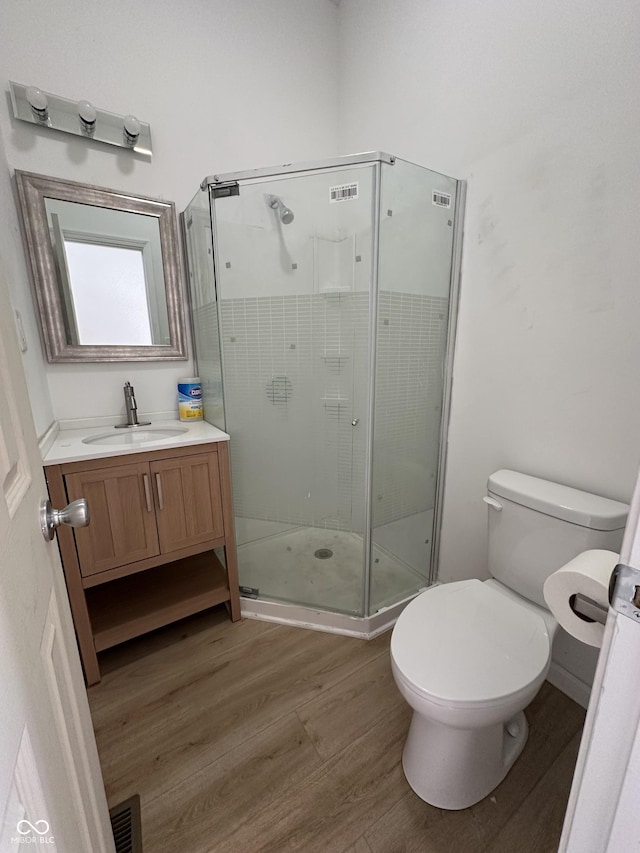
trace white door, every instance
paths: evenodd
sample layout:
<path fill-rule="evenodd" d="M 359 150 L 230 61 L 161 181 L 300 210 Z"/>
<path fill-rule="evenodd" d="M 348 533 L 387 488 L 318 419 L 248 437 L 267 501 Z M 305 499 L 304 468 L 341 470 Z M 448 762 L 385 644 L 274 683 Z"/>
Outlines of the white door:
<path fill-rule="evenodd" d="M 632 588 L 625 598 L 627 614 L 618 613 L 610 609 L 584 729 L 559 850 L 567 853 L 639 853 L 640 842 L 640 609 L 630 602 L 634 592 Z M 638 477 L 620 557 L 621 564 L 640 570 L 640 477 Z M 637 582 L 640 589 L 640 574 Z"/>
<path fill-rule="evenodd" d="M 0 258 L 0 819 L 0 853 L 14 853 L 31 845 L 61 853 L 112 853 L 114 845 L 93 731 L 56 542 L 45 543 L 39 524 L 39 503 L 47 494 L 29 403 L 3 267 Z"/>

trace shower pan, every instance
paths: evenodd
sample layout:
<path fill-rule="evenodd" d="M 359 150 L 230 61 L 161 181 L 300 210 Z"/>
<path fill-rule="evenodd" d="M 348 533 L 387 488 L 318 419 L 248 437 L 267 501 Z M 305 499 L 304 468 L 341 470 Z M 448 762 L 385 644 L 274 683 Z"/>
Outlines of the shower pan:
<path fill-rule="evenodd" d="M 192 302 L 194 349 L 203 389 L 205 419 L 229 432 L 240 578 L 245 611 L 366 635 L 389 619 L 405 601 L 435 580 L 437 570 L 438 530 L 450 367 L 456 309 L 464 183 L 382 152 L 207 177 L 182 216 Z"/>

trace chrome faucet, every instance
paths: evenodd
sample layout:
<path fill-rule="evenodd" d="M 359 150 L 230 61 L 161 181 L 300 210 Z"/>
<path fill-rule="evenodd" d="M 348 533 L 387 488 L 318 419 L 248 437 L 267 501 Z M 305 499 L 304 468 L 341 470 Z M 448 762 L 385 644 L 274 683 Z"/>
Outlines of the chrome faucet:
<path fill-rule="evenodd" d="M 127 418 L 127 423 L 116 425 L 116 428 L 129 428 L 150 425 L 151 422 L 139 422 L 137 414 L 137 405 L 133 386 L 127 381 L 124 386 L 125 407 Z"/>

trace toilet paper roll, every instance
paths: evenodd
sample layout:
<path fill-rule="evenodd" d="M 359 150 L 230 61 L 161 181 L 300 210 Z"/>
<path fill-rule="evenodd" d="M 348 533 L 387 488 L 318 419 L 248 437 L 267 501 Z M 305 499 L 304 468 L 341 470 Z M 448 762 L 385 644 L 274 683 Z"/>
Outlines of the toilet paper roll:
<path fill-rule="evenodd" d="M 543 592 L 546 603 L 561 626 L 570 634 L 584 643 L 598 647 L 602 646 L 604 626 L 596 622 L 586 621 L 572 610 L 570 600 L 573 595 L 580 593 L 608 609 L 608 589 L 611 573 L 619 561 L 619 554 L 606 550 L 589 550 L 580 554 L 557 571 L 548 577 L 544 584 Z"/>

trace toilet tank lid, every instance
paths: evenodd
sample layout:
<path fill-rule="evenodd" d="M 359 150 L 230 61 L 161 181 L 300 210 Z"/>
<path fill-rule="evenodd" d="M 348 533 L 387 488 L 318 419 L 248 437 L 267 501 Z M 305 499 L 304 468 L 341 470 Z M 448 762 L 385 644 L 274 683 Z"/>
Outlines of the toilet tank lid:
<path fill-rule="evenodd" d="M 498 496 L 554 517 L 591 529 L 604 531 L 621 529 L 625 526 L 629 509 L 627 504 L 510 470 L 502 469 L 492 474 L 488 481 L 488 491 Z"/>

